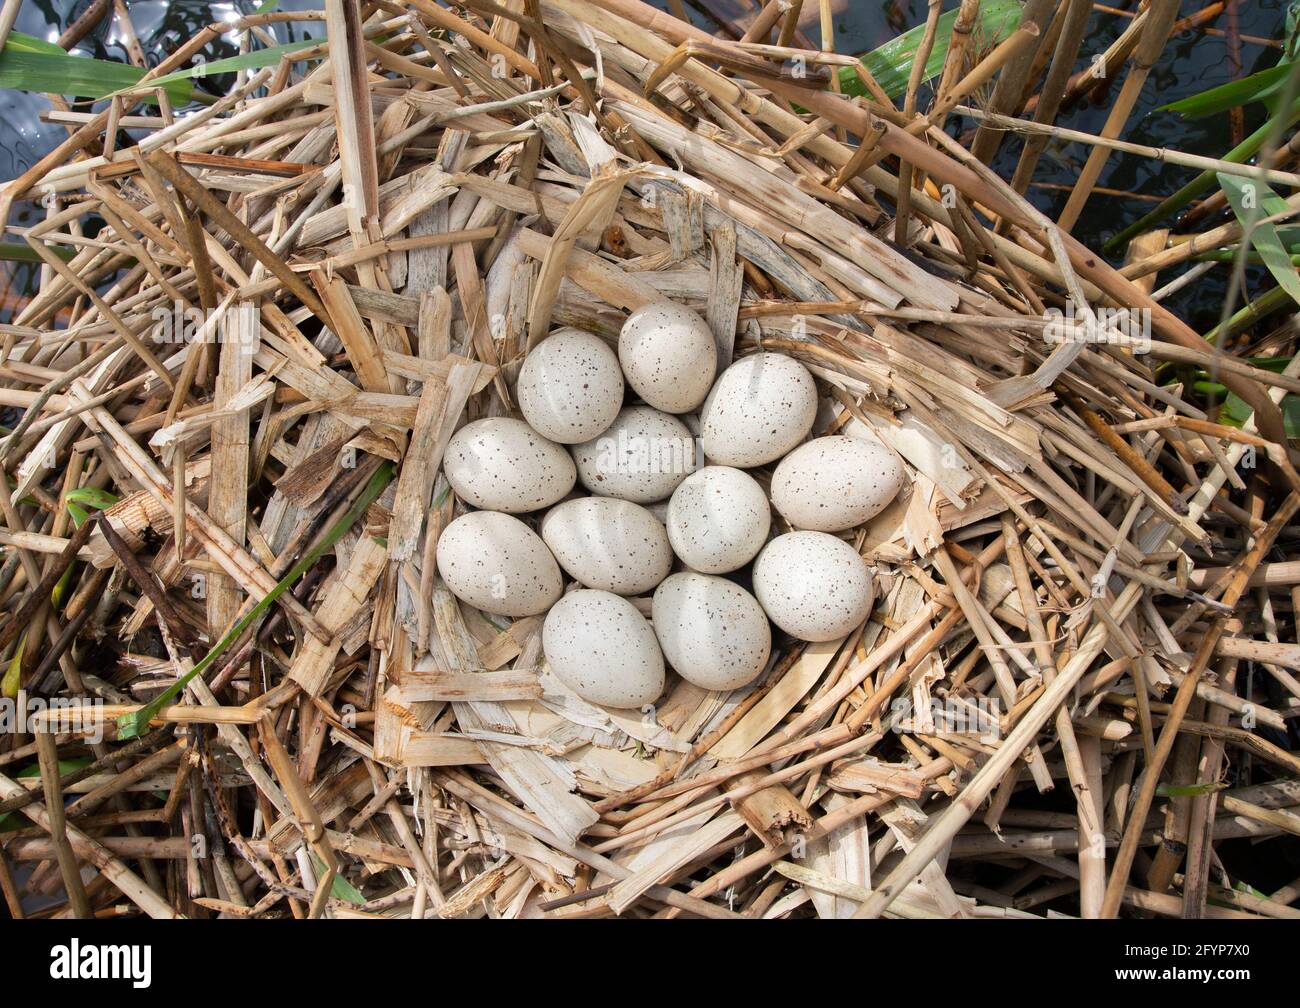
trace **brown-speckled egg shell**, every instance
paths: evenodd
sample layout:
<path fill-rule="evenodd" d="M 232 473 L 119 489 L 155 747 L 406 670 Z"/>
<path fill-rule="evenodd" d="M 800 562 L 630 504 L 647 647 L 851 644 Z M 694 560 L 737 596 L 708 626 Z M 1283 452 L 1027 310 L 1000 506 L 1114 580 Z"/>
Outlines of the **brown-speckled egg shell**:
<path fill-rule="evenodd" d="M 705 574 L 720 574 L 737 570 L 753 559 L 765 542 L 770 529 L 771 517 L 767 499 L 760 485 L 748 474 L 738 469 L 722 466 L 707 466 L 687 477 L 674 492 L 668 504 L 667 533 L 675 554 L 689 567 Z"/>
<path fill-rule="evenodd" d="M 516 396 L 521 411 L 530 425 L 545 437 L 560 444 L 576 444 L 592 439 L 608 428 L 623 405 L 624 383 L 618 359 L 613 349 L 596 335 L 572 328 L 561 328 L 535 347 L 525 359 L 518 376 Z"/>
<path fill-rule="evenodd" d="M 760 353 L 743 358 L 732 365 L 718 378 L 701 411 L 701 436 L 704 452 L 711 463 L 745 469 L 764 465 L 781 457 L 806 437 L 815 421 L 817 406 L 816 384 L 811 374 L 799 361 L 781 354 Z"/>
<path fill-rule="evenodd" d="M 597 438 L 571 448 L 579 480 L 591 493 L 646 504 L 667 498 L 695 467 L 695 441 L 689 429 L 675 416 L 642 405 L 625 408 L 607 430 Z"/>
<path fill-rule="evenodd" d="M 696 312 L 670 301 L 657 301 L 633 310 L 623 325 L 619 339 L 618 358 L 629 385 L 648 405 L 668 413 L 686 413 L 698 408 L 709 392 L 716 371 L 717 359 L 716 345 L 711 329 Z"/>
<path fill-rule="evenodd" d="M 753 567 L 754 592 L 761 606 L 774 623 L 792 636 L 807 641 L 830 641 L 845 635 L 866 619 L 875 598 L 870 568 L 856 551 L 844 541 L 823 532 L 800 531 L 776 537 L 760 553 Z"/>
<path fill-rule="evenodd" d="M 718 691 L 736 689 L 754 680 L 765 667 L 771 650 L 771 637 L 767 617 L 752 595 L 728 579 L 692 572 L 672 574 L 656 590 L 651 607 L 654 629 L 668 663 L 683 678 L 701 688 Z"/>
<path fill-rule="evenodd" d="M 776 467 L 771 483 L 772 504 L 796 528 L 829 532 L 846 530 L 871 519 L 885 509 L 902 488 L 907 473 L 893 452 L 880 443 L 858 438 L 838 435 L 816 438 L 794 449 Z"/>
<path fill-rule="evenodd" d="M 674 556 L 664 526 L 644 507 L 628 501 L 602 497 L 582 497 L 561 502 L 550 509 L 540 523 L 541 536 L 566 572 L 584 586 L 621 595 L 640 595 L 651 591 L 669 574 Z"/>
<path fill-rule="evenodd" d="M 439 573 L 450 591 L 460 600 L 485 612 L 516 618 L 544 613 L 562 594 L 562 582 L 558 564 L 540 537 L 521 521 L 511 515 L 489 511 L 478 511 L 465 514 L 451 522 L 439 537 L 436 554 Z"/>
<path fill-rule="evenodd" d="M 509 513 L 525 513 L 547 507 L 564 497 L 575 486 L 576 472 L 572 458 L 564 448 L 544 437 L 522 420 L 501 417 L 478 420 L 467 424 L 453 435 L 446 450 L 443 467 L 449 483 L 461 499 L 478 508 Z"/>
<path fill-rule="evenodd" d="M 584 700 L 604 707 L 637 708 L 654 702 L 662 692 L 666 681 L 663 656 L 651 626 L 629 600 L 607 592 L 583 589 L 569 593 L 552 607 L 543 624 L 542 641 L 547 663 L 554 675 Z"/>

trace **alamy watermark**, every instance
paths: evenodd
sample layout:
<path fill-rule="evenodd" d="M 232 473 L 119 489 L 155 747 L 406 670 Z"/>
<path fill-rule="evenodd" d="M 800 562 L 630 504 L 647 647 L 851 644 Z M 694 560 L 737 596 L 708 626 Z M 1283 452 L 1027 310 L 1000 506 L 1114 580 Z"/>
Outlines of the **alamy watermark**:
<path fill-rule="evenodd" d="M 260 339 L 260 315 L 257 307 L 251 300 L 233 304 L 224 310 L 216 309 L 209 311 L 195 307 L 187 307 L 184 302 L 176 301 L 170 305 L 160 304 L 150 313 L 154 324 L 150 332 L 158 344 L 219 343 L 235 342 L 255 351 Z"/>
<path fill-rule="evenodd" d="M 1137 355 L 1150 352 L 1152 326 L 1150 310 L 1145 308 L 1136 309 L 1101 306 L 1090 307 L 1089 311 L 1079 311 L 1071 298 L 1063 310 L 1055 307 L 1045 310 L 1043 317 L 1047 324 L 1043 331 L 1043 338 L 1048 344 L 1077 343 L 1108 344 L 1124 347 Z"/>
<path fill-rule="evenodd" d="M 891 728 L 896 733 L 920 734 L 941 737 L 960 735 L 977 735 L 982 742 L 991 743 L 998 741 L 1002 736 L 1000 700 L 993 698 L 983 697 L 975 699 L 931 697 L 928 704 L 915 708 L 910 697 L 896 697 L 891 704 Z"/>
<path fill-rule="evenodd" d="M 689 474 L 704 466 L 704 452 L 698 438 L 687 436 L 657 435 L 630 435 L 623 429 L 615 436 L 601 437 L 596 444 L 596 468 L 603 474 L 640 475 Z"/>
<path fill-rule="evenodd" d="M 57 980 L 128 980 L 134 989 L 145 989 L 151 985 L 152 946 L 139 944 L 83 944 L 74 937 L 68 943 L 51 946 L 49 976 Z"/>
<path fill-rule="evenodd" d="M 103 713 L 104 701 L 99 698 L 46 698 L 28 694 L 26 690 L 19 689 L 16 697 L 0 697 L 0 734 L 32 734 L 37 730 L 47 730 L 47 726 L 58 731 L 80 735 L 93 744 L 103 741 L 105 718 Z"/>

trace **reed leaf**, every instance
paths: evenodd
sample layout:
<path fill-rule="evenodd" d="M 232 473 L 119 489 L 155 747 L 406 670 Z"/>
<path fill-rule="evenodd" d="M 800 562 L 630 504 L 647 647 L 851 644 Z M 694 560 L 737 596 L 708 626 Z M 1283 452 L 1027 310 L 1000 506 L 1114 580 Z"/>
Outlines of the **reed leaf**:
<path fill-rule="evenodd" d="M 132 65 L 72 54 L 32 36 L 13 32 L 0 53 L 0 88 L 96 99 L 133 93 L 140 85 L 146 71 Z M 191 82 L 197 78 L 273 66 L 285 56 L 319 44 L 318 38 L 304 40 L 205 62 L 148 81 L 143 86 L 149 88 L 164 87 L 172 104 L 185 105 L 199 97 Z M 152 101 L 147 95 L 141 100 Z"/>
<path fill-rule="evenodd" d="M 1224 399 L 1219 418 L 1221 423 L 1240 428 L 1252 416 L 1250 405 L 1230 391 Z M 1300 396 L 1289 394 L 1282 399 L 1281 407 L 1286 437 L 1290 439 L 1300 438 Z"/>
<path fill-rule="evenodd" d="M 37 253 L 26 243 L 0 242 L 0 261 L 21 262 L 39 264 L 43 261 Z M 65 261 L 70 261 L 75 255 L 75 251 L 64 246 L 47 246 L 58 256 Z"/>
<path fill-rule="evenodd" d="M 1155 111 L 1171 111 L 1189 118 L 1201 118 L 1222 113 L 1254 101 L 1263 101 L 1267 103 L 1279 93 L 1286 78 L 1292 69 L 1291 63 L 1282 63 L 1276 66 L 1252 75 L 1210 89 L 1204 92 L 1158 107 Z"/>
<path fill-rule="evenodd" d="M 118 502 L 119 497 L 101 489 L 90 487 L 81 487 L 68 492 L 65 497 L 65 504 L 75 523 L 78 527 L 85 521 L 89 513 L 82 505 L 88 505 L 91 510 L 106 510 Z"/>
<path fill-rule="evenodd" d="M 861 57 L 861 61 L 891 97 L 895 99 L 906 92 L 912 65 L 923 38 L 925 27 L 922 23 Z M 1019 0 L 986 0 L 980 6 L 979 17 L 975 31 L 987 44 L 996 44 L 1010 35 L 1019 26 L 1022 10 Z M 942 72 L 947 56 L 952 30 L 958 11 L 954 10 L 940 17 L 935 42 L 925 66 L 924 80 L 932 79 Z M 866 95 L 866 91 L 850 66 L 840 70 L 841 85 L 845 94 Z"/>
<path fill-rule="evenodd" d="M 1250 243 L 1278 282 L 1296 302 L 1300 304 L 1300 276 L 1274 225 L 1270 223 L 1253 223 L 1266 217 L 1288 211 L 1287 204 L 1263 183 L 1219 173 L 1219 182 L 1236 216 L 1250 236 Z"/>
<path fill-rule="evenodd" d="M 1207 170 L 1185 185 L 1135 222 L 1104 243 L 1103 251 L 1109 254 L 1116 252 L 1135 236 L 1153 226 L 1164 218 L 1181 210 L 1202 194 L 1213 188 L 1216 174 Z M 1274 126 L 1271 118 L 1220 159 L 1231 163 L 1244 164 L 1258 153 Z M 1287 126 L 1293 125 L 1300 117 L 1300 102 L 1295 102 L 1287 113 Z"/>
<path fill-rule="evenodd" d="M 144 76 L 145 71 L 132 65 L 71 54 L 58 47 L 29 36 L 12 33 L 0 54 L 0 88 L 14 90 L 98 99 L 132 86 Z M 175 104 L 185 104 L 192 100 L 193 86 L 181 80 L 167 87 L 168 98 Z"/>
<path fill-rule="evenodd" d="M 359 906 L 366 903 L 365 896 L 340 873 L 336 873 L 331 884 L 331 897 Z M 323 875 L 328 869 L 324 862 L 312 852 L 311 859 L 318 875 Z"/>
<path fill-rule="evenodd" d="M 0 696 L 12 699 L 17 697 L 21 686 L 21 670 L 26 638 L 25 632 L 19 642 L 0 682 Z"/>
<path fill-rule="evenodd" d="M 170 89 L 193 79 L 243 70 L 255 70 L 275 65 L 283 57 L 320 44 L 321 40 L 310 38 L 299 41 L 253 51 L 226 58 L 204 62 L 148 81 L 146 87 L 166 86 Z M 127 86 L 117 93 L 129 94 L 134 88 Z"/>
<path fill-rule="evenodd" d="M 93 761 L 88 757 L 79 757 L 70 759 L 61 759 L 57 761 L 59 777 L 64 777 L 87 766 Z M 19 813 L 12 812 L 0 814 L 0 832 L 10 832 L 19 828 L 27 821 L 23 818 L 13 819 Z M 34 762 L 22 768 L 14 775 L 16 780 L 31 780 L 40 776 L 40 769 L 39 764 Z"/>

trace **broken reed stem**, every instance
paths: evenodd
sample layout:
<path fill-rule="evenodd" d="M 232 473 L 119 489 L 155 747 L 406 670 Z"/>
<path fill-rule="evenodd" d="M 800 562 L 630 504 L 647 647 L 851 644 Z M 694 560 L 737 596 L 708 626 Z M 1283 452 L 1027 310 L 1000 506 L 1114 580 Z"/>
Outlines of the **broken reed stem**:
<path fill-rule="evenodd" d="M 1113 102 L 1101 135 L 1107 138 L 1117 137 L 1123 129 L 1137 102 L 1148 77 L 1166 44 L 1179 8 L 1178 0 L 1153 0 L 1146 12 L 1141 38 L 1134 54 L 1133 63 L 1117 97 Z M 1058 219 L 1058 226 L 1067 231 L 1072 229 L 1089 197 L 1108 158 L 1108 153 L 1104 147 L 1093 148 Z"/>
<path fill-rule="evenodd" d="M 917 95 L 924 73 L 924 69 L 934 45 L 941 8 L 941 0 L 928 0 L 927 17 L 921 42 L 913 59 L 903 106 L 903 115 L 910 120 L 917 114 Z M 894 241 L 901 245 L 908 245 L 908 221 L 910 212 L 914 167 L 906 161 L 901 161 L 899 172 L 899 182 L 894 231 Z M 823 33 L 829 32 L 829 21 L 823 17 Z"/>
<path fill-rule="evenodd" d="M 1222 615 L 1216 615 L 1196 652 L 1174 699 L 1158 740 L 1152 763 L 1147 769 L 1130 813 L 1130 819 L 1115 857 L 1101 912 L 1102 917 L 1116 918 L 1124 887 L 1127 883 L 1137 849 L 1139 833 L 1155 795 L 1160 773 L 1171 751 L 1201 675 L 1207 667 L 1216 645 L 1224 632 L 1226 621 Z M 1300 495 L 1292 492 L 1236 567 L 1222 595 L 1222 602 L 1233 608 L 1246 590 L 1251 576 L 1285 526 L 1300 508 Z"/>

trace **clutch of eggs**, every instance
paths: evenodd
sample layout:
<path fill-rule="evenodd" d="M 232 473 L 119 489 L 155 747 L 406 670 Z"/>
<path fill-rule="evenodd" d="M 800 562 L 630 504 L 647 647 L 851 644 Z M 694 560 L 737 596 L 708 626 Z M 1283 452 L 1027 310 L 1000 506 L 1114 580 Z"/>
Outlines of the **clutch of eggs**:
<path fill-rule="evenodd" d="M 542 645 L 551 673 L 581 699 L 607 708 L 639 708 L 654 702 L 664 690 L 666 666 L 699 688 L 723 691 L 744 687 L 763 674 L 771 659 L 771 622 L 795 639 L 833 642 L 865 621 L 875 600 L 872 570 L 854 548 L 836 535 L 870 521 L 889 505 L 909 477 L 893 450 L 871 436 L 809 436 L 817 417 L 818 395 L 812 373 L 791 356 L 762 352 L 741 358 L 718 375 L 714 335 L 699 313 L 666 300 L 639 307 L 628 316 L 615 346 L 598 334 L 562 327 L 532 349 L 520 368 L 515 394 L 523 419 L 496 417 L 468 422 L 449 440 L 442 466 L 456 497 L 472 508 L 442 530 L 436 549 L 439 574 L 456 598 L 489 614 L 514 618 L 544 614 Z M 750 572 L 753 593 L 731 578 Z M 773 510 L 784 522 L 773 539 Z"/>

